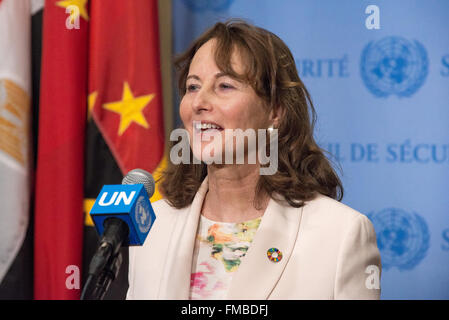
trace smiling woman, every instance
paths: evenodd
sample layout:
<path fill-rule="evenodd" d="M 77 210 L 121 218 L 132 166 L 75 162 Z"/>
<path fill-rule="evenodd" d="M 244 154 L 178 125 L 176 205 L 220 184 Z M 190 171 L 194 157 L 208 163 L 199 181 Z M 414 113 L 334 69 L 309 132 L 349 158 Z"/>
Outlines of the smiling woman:
<path fill-rule="evenodd" d="M 315 111 L 308 92 L 298 75 L 292 54 L 283 41 L 273 33 L 242 21 L 231 20 L 225 23 L 218 23 L 199 37 L 177 61 L 181 99 L 180 115 L 190 140 L 189 157 L 204 160 L 185 163 L 171 163 L 162 176 L 161 191 L 165 198 L 152 204 L 157 216 L 148 240 L 143 247 L 130 249 L 129 285 L 127 299 L 379 299 L 380 259 L 373 227 L 367 217 L 339 202 L 343 195 L 343 188 L 337 175 L 326 157 L 313 138 Z M 256 163 L 211 163 L 204 159 L 204 151 L 212 146 L 214 151 L 228 149 L 223 136 L 227 130 L 267 130 L 272 133 L 266 146 L 261 145 L 272 154 L 273 137 L 278 138 L 278 166 L 272 175 L 261 175 L 259 170 L 264 164 L 257 159 Z M 250 143 L 244 142 L 245 160 L 249 159 Z M 231 151 L 236 154 L 239 145 L 233 145 Z"/>
<path fill-rule="evenodd" d="M 277 129 L 279 134 L 279 169 L 273 176 L 261 176 L 258 180 L 255 200 L 258 207 L 264 195 L 275 197 L 278 192 L 292 206 L 299 207 L 307 200 L 311 200 L 316 192 L 341 200 L 343 196 L 343 188 L 339 179 L 326 157 L 313 138 L 313 131 L 316 115 L 309 93 L 298 76 L 293 56 L 283 41 L 271 32 L 237 20 L 232 20 L 225 24 L 219 23 L 205 33 L 182 55 L 176 61 L 179 77 L 178 85 L 182 98 L 180 110 L 181 119 L 190 136 L 193 137 L 192 121 L 215 123 L 226 129 L 256 129 L 273 127 Z M 191 203 L 200 185 L 208 173 L 204 165 L 170 166 L 166 172 L 161 187 L 166 197 L 174 207 L 181 208 Z M 203 143 L 200 150 L 193 150 L 193 155 L 200 159 L 201 151 L 206 147 Z"/>

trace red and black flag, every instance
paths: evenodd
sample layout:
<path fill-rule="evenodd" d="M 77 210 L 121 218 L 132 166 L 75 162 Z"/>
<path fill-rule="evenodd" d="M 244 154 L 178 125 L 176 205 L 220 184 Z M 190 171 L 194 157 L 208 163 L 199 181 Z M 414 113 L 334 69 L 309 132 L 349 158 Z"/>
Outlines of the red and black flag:
<path fill-rule="evenodd" d="M 100 190 L 104 184 L 120 184 L 123 176 L 129 171 L 135 168 L 141 168 L 154 174 L 156 170 L 162 163 L 164 151 L 164 129 L 160 61 L 159 44 L 158 11 L 156 0 L 136 0 L 130 1 L 111 0 L 107 1 L 92 1 L 90 8 L 88 108 L 89 109 L 86 142 L 85 202 L 86 223 L 84 241 L 84 262 L 85 270 L 96 247 L 98 237 L 87 214 Z M 106 298 L 124 298 L 127 287 L 127 253 L 125 248 L 123 254 L 124 259 L 118 279 L 114 282 Z M 158 193 L 151 200 L 161 198 Z"/>
<path fill-rule="evenodd" d="M 99 240 L 88 214 L 103 184 L 120 184 L 123 176 L 133 168 L 142 168 L 154 174 L 157 168 L 163 166 L 164 134 L 160 62 L 157 0 L 109 1 L 69 0 L 63 1 L 49 0 L 45 3 L 44 17 L 38 153 L 36 193 L 35 236 L 35 299 L 76 299 L 80 297 L 81 287 L 70 274 L 75 266 L 84 274 Z M 127 255 L 125 251 L 121 272 L 106 298 L 123 298 L 127 288 Z M 160 199 L 157 190 L 151 201 Z"/>

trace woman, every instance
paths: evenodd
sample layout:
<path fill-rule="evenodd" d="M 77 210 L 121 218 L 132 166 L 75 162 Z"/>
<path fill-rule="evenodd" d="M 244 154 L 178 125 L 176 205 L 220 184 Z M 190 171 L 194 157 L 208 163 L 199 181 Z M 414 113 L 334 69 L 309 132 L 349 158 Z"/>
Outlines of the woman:
<path fill-rule="evenodd" d="M 152 204 L 157 218 L 144 246 L 130 249 L 129 286 L 127 299 L 379 299 L 380 257 L 372 224 L 365 216 L 339 202 L 344 194 L 341 182 L 312 136 L 315 112 L 308 93 L 298 76 L 293 56 L 281 39 L 265 30 L 240 21 L 231 21 L 226 23 L 218 23 L 195 41 L 190 48 L 177 61 L 181 97 L 180 115 L 192 145 L 190 159 L 201 159 L 202 163 L 171 164 L 164 174 L 161 186 L 164 199 Z M 248 159 L 252 148 L 248 142 L 243 143 L 245 164 L 223 163 L 209 161 L 229 148 L 224 139 L 225 129 L 255 130 L 266 129 L 274 136 L 278 145 L 275 174 L 261 175 L 261 162 L 250 163 Z M 231 148 L 234 158 L 240 145 L 234 139 Z"/>

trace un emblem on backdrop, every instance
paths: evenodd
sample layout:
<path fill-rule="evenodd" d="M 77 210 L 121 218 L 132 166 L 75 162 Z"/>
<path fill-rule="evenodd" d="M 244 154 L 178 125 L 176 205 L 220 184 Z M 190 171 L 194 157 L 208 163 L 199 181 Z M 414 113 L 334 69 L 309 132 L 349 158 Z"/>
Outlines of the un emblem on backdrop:
<path fill-rule="evenodd" d="M 401 97 L 408 97 L 415 93 L 423 84 L 428 73 L 429 63 L 426 50 L 418 41 L 409 41 L 401 37 L 387 37 L 377 41 L 372 41 L 364 48 L 361 58 L 361 76 L 367 88 L 377 97 L 386 97 L 392 94 Z"/>
<path fill-rule="evenodd" d="M 409 213 L 403 210 L 395 208 L 388 208 L 376 213 L 372 213 L 368 215 L 376 231 L 377 244 L 381 254 L 382 268 L 386 270 L 392 267 L 396 267 L 401 271 L 413 269 L 417 265 L 418 265 L 425 256 L 428 250 L 430 243 L 430 236 L 427 224 L 423 218 L 415 213 Z"/>
<path fill-rule="evenodd" d="M 183 1 L 188 8 L 195 12 L 202 12 L 208 10 L 219 12 L 228 9 L 234 0 L 183 0 Z"/>

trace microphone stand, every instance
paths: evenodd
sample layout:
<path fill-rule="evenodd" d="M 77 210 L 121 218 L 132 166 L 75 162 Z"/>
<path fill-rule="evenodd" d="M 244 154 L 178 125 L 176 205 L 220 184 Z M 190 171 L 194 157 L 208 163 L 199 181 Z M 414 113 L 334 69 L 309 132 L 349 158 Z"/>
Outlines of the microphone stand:
<path fill-rule="evenodd" d="M 85 287 L 90 287 L 87 291 L 87 296 L 83 296 L 81 300 L 103 300 L 105 295 L 109 288 L 111 284 L 117 277 L 123 260 L 120 252 L 114 256 L 111 256 L 104 268 L 97 277 L 92 277 L 92 275 L 88 275 L 96 282 L 89 284 L 87 280 Z"/>
<path fill-rule="evenodd" d="M 120 251 L 123 242 L 128 236 L 129 230 L 125 222 L 117 218 L 110 218 L 105 220 L 105 230 L 102 237 L 100 245 L 92 259 L 89 268 L 88 276 L 81 295 L 81 300 L 102 300 L 110 285 L 117 277 L 123 260 Z"/>
<path fill-rule="evenodd" d="M 111 284 L 117 277 L 121 265 L 123 260 L 120 252 L 118 254 L 110 258 L 108 262 L 103 270 L 98 277 L 92 292 L 90 300 L 103 300 L 103 299 Z"/>

